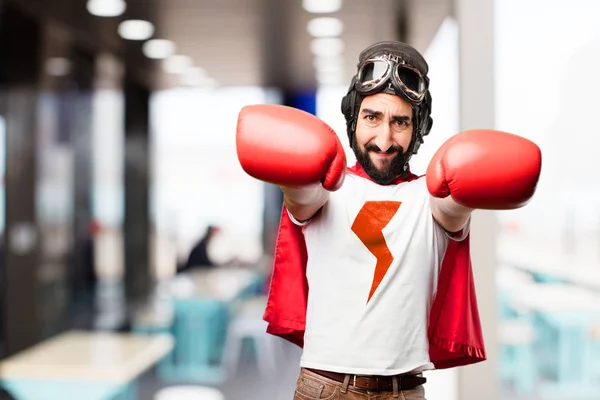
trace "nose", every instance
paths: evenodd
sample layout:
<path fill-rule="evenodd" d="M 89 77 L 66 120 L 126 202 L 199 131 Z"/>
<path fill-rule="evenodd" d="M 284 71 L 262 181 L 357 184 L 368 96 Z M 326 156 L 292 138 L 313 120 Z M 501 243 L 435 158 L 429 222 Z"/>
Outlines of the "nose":
<path fill-rule="evenodd" d="M 375 143 L 383 153 L 390 149 L 393 145 L 392 132 L 388 124 L 382 124 L 379 130 L 375 139 Z"/>

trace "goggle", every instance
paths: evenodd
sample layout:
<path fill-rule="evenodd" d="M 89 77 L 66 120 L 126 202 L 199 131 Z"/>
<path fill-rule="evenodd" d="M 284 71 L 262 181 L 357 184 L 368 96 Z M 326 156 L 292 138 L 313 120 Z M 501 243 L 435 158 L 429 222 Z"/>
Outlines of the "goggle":
<path fill-rule="evenodd" d="M 384 55 L 371 58 L 364 61 L 357 74 L 357 79 L 355 84 L 355 88 L 360 94 L 367 95 L 381 91 L 383 87 L 391 81 L 395 89 L 401 91 L 406 97 L 408 101 L 417 104 L 422 102 L 426 94 L 428 87 L 428 79 L 417 69 L 408 65 L 399 57 L 392 55 Z"/>

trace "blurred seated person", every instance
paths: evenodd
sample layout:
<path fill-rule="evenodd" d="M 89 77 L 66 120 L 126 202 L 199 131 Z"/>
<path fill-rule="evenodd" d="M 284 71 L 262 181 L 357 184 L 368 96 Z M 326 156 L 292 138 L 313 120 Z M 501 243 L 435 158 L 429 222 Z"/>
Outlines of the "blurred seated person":
<path fill-rule="evenodd" d="M 203 236 L 192 249 L 185 264 L 178 269 L 178 273 L 190 270 L 195 268 L 202 269 L 208 269 L 217 266 L 217 263 L 209 256 L 208 248 L 211 242 L 214 238 L 221 230 L 220 228 L 214 225 L 209 225 L 206 230 L 205 234 Z"/>

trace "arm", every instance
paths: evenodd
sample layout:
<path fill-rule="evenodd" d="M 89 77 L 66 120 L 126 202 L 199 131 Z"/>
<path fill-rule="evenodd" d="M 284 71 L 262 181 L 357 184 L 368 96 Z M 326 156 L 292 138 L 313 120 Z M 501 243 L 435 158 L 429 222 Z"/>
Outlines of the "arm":
<path fill-rule="evenodd" d="M 294 108 L 277 105 L 256 105 L 243 108 L 239 115 L 236 136 L 237 155 L 243 169 L 250 175 L 261 180 L 279 185 L 284 193 L 284 203 L 289 212 L 300 222 L 309 219 L 326 203 L 330 192 L 340 188 L 345 177 L 346 162 L 344 149 L 335 132 L 325 123 L 313 115 Z"/>
<path fill-rule="evenodd" d="M 300 189 L 281 187 L 284 194 L 284 204 L 286 208 L 294 217 L 297 221 L 302 222 L 307 220 L 313 217 L 327 201 L 329 197 L 329 192 L 320 185 L 315 185 L 310 187 Z"/>
<path fill-rule="evenodd" d="M 446 141 L 435 154 L 428 167 L 426 177 L 428 189 L 431 195 L 431 205 L 432 215 L 443 228 L 450 232 L 459 231 L 465 226 L 473 209 L 503 210 L 520 208 L 526 204 L 534 194 L 541 170 L 541 150 L 532 142 L 519 136 L 503 132 L 490 130 L 473 130 L 460 133 Z"/>
<path fill-rule="evenodd" d="M 437 223 L 448 232 L 452 233 L 461 231 L 466 225 L 474 208 L 465 207 L 459 204 L 450 197 L 442 198 L 431 196 L 430 199 L 430 206 L 432 214 Z"/>

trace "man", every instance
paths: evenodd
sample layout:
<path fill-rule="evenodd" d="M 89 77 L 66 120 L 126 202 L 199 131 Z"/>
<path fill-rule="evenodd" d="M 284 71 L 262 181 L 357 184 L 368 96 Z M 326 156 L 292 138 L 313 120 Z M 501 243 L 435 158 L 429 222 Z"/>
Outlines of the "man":
<path fill-rule="evenodd" d="M 486 359 L 473 286 L 469 252 L 469 223 L 472 209 L 511 209 L 521 207 L 533 196 L 541 168 L 541 155 L 538 146 L 523 138 L 503 132 L 480 130 L 461 132 L 446 142 L 433 157 L 424 178 L 411 174 L 408 162 L 431 129 L 431 99 L 425 59 L 413 48 L 401 42 L 380 42 L 369 47 L 360 54 L 357 72 L 342 103 L 349 139 L 358 163 L 347 170 L 343 148 L 334 131 L 314 116 L 287 107 L 262 105 L 245 107 L 238 116 L 237 155 L 244 170 L 254 177 L 279 185 L 284 193 L 284 205 L 265 320 L 269 322 L 269 331 L 304 347 L 295 399 L 380 399 L 424 399 L 423 370 L 460 366 Z"/>
<path fill-rule="evenodd" d="M 178 273 L 190 270 L 194 268 L 198 268 L 207 269 L 216 266 L 216 264 L 209 255 L 208 248 L 215 235 L 216 235 L 220 232 L 220 228 L 213 225 L 209 225 L 206 230 L 203 236 L 193 247 L 188 257 L 186 264 L 178 270 Z"/>

